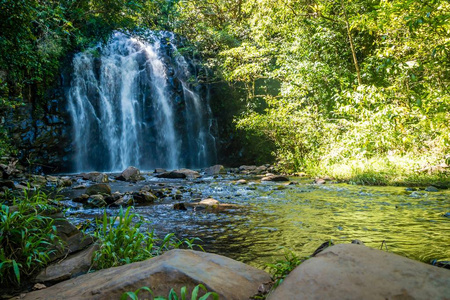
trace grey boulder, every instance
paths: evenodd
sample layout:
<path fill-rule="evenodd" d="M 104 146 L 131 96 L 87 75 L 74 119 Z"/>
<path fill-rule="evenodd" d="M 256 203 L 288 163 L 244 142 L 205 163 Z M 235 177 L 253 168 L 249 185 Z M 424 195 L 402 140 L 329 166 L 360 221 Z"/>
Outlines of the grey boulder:
<path fill-rule="evenodd" d="M 307 260 L 291 272 L 283 282 L 267 299 L 271 300 L 286 299 L 450 299 L 450 274 L 448 270 L 429 265 L 394 254 L 355 244 L 340 244 L 326 249 L 314 257 Z"/>

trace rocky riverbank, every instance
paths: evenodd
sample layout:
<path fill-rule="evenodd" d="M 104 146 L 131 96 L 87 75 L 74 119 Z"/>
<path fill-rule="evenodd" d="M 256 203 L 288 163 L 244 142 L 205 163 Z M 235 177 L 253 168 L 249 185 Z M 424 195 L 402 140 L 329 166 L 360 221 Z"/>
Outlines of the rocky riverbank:
<path fill-rule="evenodd" d="M 329 185 L 334 182 L 333 178 L 302 179 L 294 178 L 277 174 L 271 166 L 244 166 L 234 169 L 227 169 L 219 165 L 199 171 L 183 169 L 169 171 L 158 169 L 153 172 L 143 172 L 133 167 L 128 168 L 119 174 L 107 174 L 96 172 L 68 175 L 46 176 L 25 174 L 14 164 L 2 165 L 3 179 L 1 183 L 3 196 L 41 188 L 47 190 L 52 194 L 52 189 L 60 189 L 65 198 L 52 202 L 61 209 L 66 209 L 69 216 L 81 212 L 98 218 L 104 210 L 113 211 L 119 207 L 135 206 L 138 210 L 149 214 L 148 207 L 170 207 L 171 212 L 165 210 L 151 212 L 154 219 L 156 213 L 172 214 L 169 221 L 176 223 L 177 219 L 194 218 L 209 222 L 211 227 L 220 226 L 220 219 L 234 219 L 237 224 L 233 225 L 233 231 L 238 225 L 240 219 L 256 208 L 245 201 L 235 202 L 234 196 L 250 200 L 260 195 L 256 205 L 263 207 L 268 205 L 267 198 L 276 198 L 292 190 L 301 194 L 310 191 L 327 191 L 327 198 L 332 190 L 341 191 L 342 187 Z M 53 216 L 60 237 L 64 242 L 66 248 L 59 248 L 58 255 L 52 256 L 52 262 L 41 273 L 37 272 L 30 287 L 37 289 L 42 288 L 52 294 L 52 285 L 61 281 L 68 282 L 86 272 L 92 268 L 92 255 L 100 246 L 89 236 L 82 233 L 77 227 L 82 227 L 84 223 L 74 223 L 76 226 L 66 221 L 60 213 Z M 426 198 L 430 201 L 429 195 L 434 195 L 439 202 L 446 194 L 438 189 L 427 188 L 423 190 L 403 190 L 402 199 L 419 202 Z M 210 291 L 214 291 L 228 299 L 247 299 L 249 298 L 233 298 L 207 281 L 195 280 L 183 282 L 180 278 L 173 287 L 178 288 L 186 284 L 190 288 L 199 283 L 204 283 Z M 269 221 L 271 228 L 259 227 L 257 240 L 250 243 L 261 242 L 270 235 L 278 235 L 279 225 L 275 225 L 276 220 Z M 244 247 L 243 251 L 251 253 L 249 246 L 231 235 L 223 233 L 219 238 L 214 238 L 215 243 L 224 238 L 231 248 L 236 243 L 235 248 Z M 136 285 L 121 286 L 121 292 L 134 290 L 147 284 L 157 289 L 158 285 L 151 285 L 151 275 L 143 281 L 138 280 Z M 267 292 L 267 288 L 258 280 L 251 284 L 254 294 Z M 373 203 L 374 193 L 359 191 L 358 196 L 369 197 Z M 91 295 L 104 295 L 100 283 Z M 206 269 L 195 271 L 201 273 L 210 273 L 213 268 L 204 266 Z M 209 260 L 214 254 L 204 254 L 202 260 Z M 58 292 L 53 296 L 45 294 L 45 299 L 63 295 Z M 11 211 L 15 209 L 12 203 L 6 203 Z M 427 277 L 427 281 L 434 282 L 434 277 Z M 182 250 L 176 256 L 185 257 Z M 266 218 L 270 215 L 259 215 L 258 218 Z M 407 208 L 400 201 L 399 208 Z M 242 239 L 250 239 L 250 235 L 244 235 Z M 346 230 L 342 226 L 338 226 L 339 231 Z M 166 270 L 172 270 L 177 266 L 170 266 Z M 393 296 L 397 295 L 397 290 L 392 290 Z M 196 220 L 189 221 L 195 227 Z M 192 258 L 184 258 L 179 261 L 187 261 Z M 183 225 L 182 232 L 189 229 Z M 121 279 L 110 279 L 118 283 Z M 412 289 L 409 293 L 413 295 L 416 291 Z M 247 265 L 245 268 L 258 270 Z M 385 208 L 387 203 L 383 200 L 382 204 Z M 225 188 L 230 188 L 230 192 L 225 192 Z M 291 220 L 286 214 L 285 220 Z M 355 267 L 350 272 L 357 272 Z M 289 197 L 287 193 L 282 199 Z M 445 223 L 441 229 L 445 231 Z M 342 265 L 335 267 L 340 270 Z M 299 236 L 298 240 L 305 240 Z M 166 292 L 161 290 L 162 296 Z M 375 269 L 376 274 L 381 272 Z M 265 232 L 261 237 L 260 232 Z"/>
<path fill-rule="evenodd" d="M 450 292 L 450 271 L 434 267 L 383 251 L 372 249 L 362 245 L 342 244 L 328 248 L 304 262 L 292 272 L 288 276 L 279 287 L 267 295 L 268 300 L 285 299 L 447 299 Z M 265 293 L 265 286 L 271 282 L 270 275 L 263 271 L 219 255 L 189 250 L 173 250 L 153 259 L 104 270 L 71 279 L 42 290 L 26 294 L 15 299 L 119 299 L 124 292 L 136 290 L 145 286 L 150 288 L 158 296 L 168 295 L 171 289 L 180 290 L 184 285 L 190 292 L 197 284 L 204 284 L 209 291 L 215 291 L 221 299 L 233 299 L 240 300 L 249 299 L 256 295 Z"/>

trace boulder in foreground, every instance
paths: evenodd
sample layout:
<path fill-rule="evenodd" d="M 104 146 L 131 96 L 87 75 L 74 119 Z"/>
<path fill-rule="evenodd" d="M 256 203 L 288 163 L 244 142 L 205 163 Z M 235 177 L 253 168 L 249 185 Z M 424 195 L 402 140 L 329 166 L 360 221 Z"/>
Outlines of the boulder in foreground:
<path fill-rule="evenodd" d="M 156 295 L 167 297 L 171 287 L 176 291 L 180 291 L 181 287 L 186 286 L 190 293 L 195 286 L 201 283 L 210 291 L 218 293 L 220 299 L 247 299 L 255 294 L 262 283 L 270 281 L 270 275 L 263 271 L 234 260 L 219 255 L 190 250 L 177 250 L 170 251 L 158 257 L 144 261 L 99 271 L 94 273 L 83 275 L 55 285 L 45 289 L 27 294 L 23 299 L 31 299 L 35 300 L 44 299 L 48 300 L 55 299 L 119 299 L 124 292 L 133 291 L 145 286 L 150 287 Z"/>
<path fill-rule="evenodd" d="M 281 285 L 267 298 L 268 300 L 289 299 L 449 299 L 450 293 L 450 274 L 448 270 L 421 263 L 398 255 L 355 244 L 340 244 L 329 248 L 303 263 L 288 275 Z"/>

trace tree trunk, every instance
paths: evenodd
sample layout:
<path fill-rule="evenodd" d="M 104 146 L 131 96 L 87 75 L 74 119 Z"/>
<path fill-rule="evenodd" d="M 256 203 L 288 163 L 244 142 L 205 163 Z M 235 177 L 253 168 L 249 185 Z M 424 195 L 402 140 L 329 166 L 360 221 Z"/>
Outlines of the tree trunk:
<path fill-rule="evenodd" d="M 354 47 L 349 24 L 348 19 L 345 8 L 344 1 L 345 0 L 341 0 L 341 4 L 345 20 L 345 21 L 347 32 L 348 37 L 352 53 L 354 63 L 355 67 L 357 73 L 358 85 L 362 85 L 362 83 L 359 66 L 358 63 L 355 50 Z"/>

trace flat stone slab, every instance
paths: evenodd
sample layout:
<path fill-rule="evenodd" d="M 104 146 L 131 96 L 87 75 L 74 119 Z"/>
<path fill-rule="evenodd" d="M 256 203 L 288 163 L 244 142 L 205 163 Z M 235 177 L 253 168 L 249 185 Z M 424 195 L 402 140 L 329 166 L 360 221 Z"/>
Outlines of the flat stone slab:
<path fill-rule="evenodd" d="M 179 293 L 181 287 L 186 286 L 190 295 L 194 287 L 200 283 L 204 284 L 208 291 L 213 291 L 219 294 L 219 299 L 233 299 L 238 300 L 247 299 L 257 293 L 259 286 L 263 283 L 270 281 L 270 275 L 263 271 L 223 256 L 197 251 L 175 249 L 167 252 L 160 256 L 144 261 L 113 268 L 107 269 L 84 275 L 68 280 L 42 290 L 29 293 L 22 299 L 44 300 L 61 299 L 119 299 L 124 292 L 133 291 L 145 286 L 149 287 L 154 291 L 155 295 L 167 297 L 171 287 Z M 142 295 L 142 299 L 147 298 Z"/>
<path fill-rule="evenodd" d="M 99 249 L 99 245 L 95 244 L 84 250 L 66 258 L 60 261 L 52 263 L 39 273 L 35 279 L 35 282 L 57 282 L 71 278 L 88 272 L 88 271 L 91 266 L 92 259 L 95 251 Z"/>
<path fill-rule="evenodd" d="M 350 244 L 340 244 L 326 249 L 315 257 L 308 259 L 288 275 L 284 282 L 266 299 L 270 300 L 289 299 L 403 299 L 407 300 L 418 299 L 450 299 L 450 271 L 446 269 L 435 267 L 394 254 L 360 245 Z"/>

